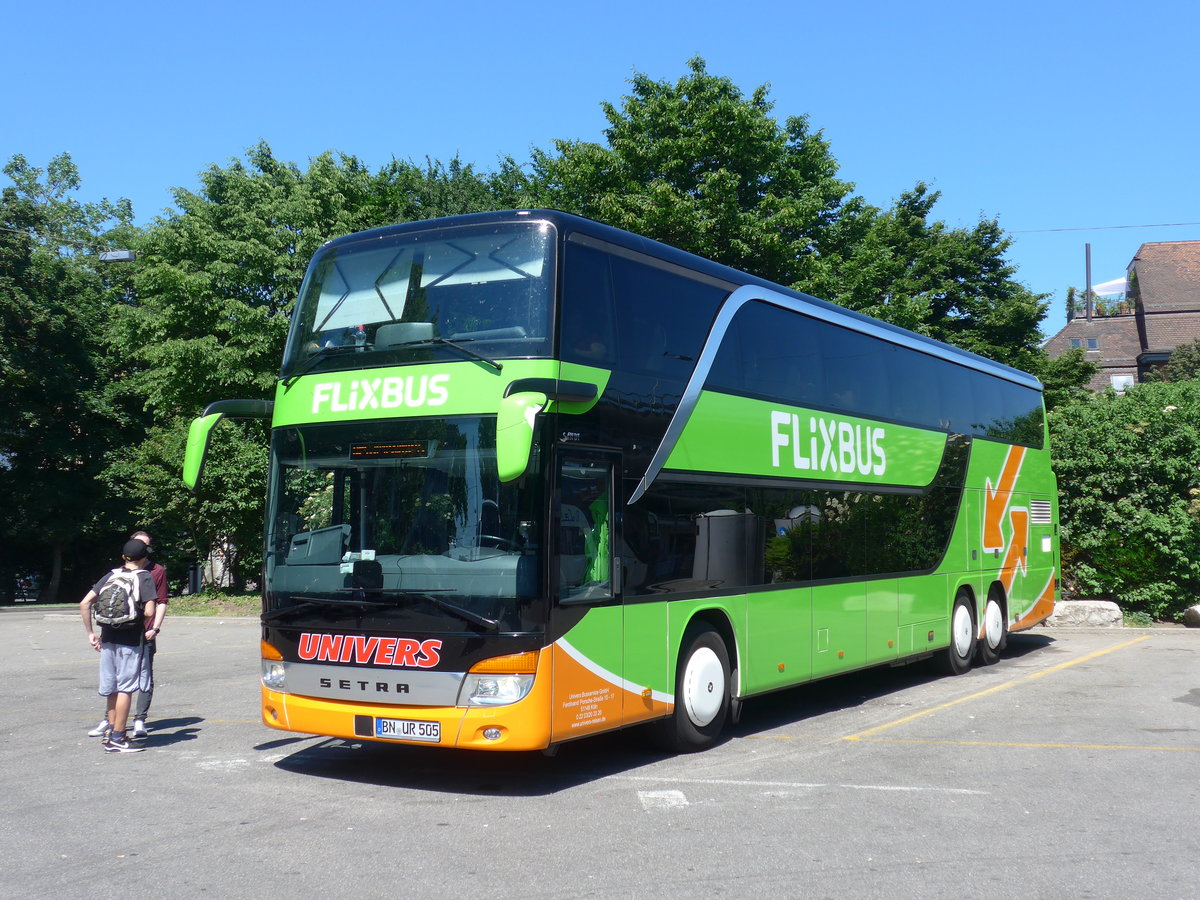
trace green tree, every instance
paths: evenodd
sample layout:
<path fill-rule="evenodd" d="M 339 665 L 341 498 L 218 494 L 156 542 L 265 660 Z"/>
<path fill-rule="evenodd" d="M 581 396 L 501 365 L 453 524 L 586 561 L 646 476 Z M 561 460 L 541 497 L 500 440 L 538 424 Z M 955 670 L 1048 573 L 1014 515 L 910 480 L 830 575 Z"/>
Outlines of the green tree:
<path fill-rule="evenodd" d="M 266 398 L 271 395 L 291 310 L 307 261 L 324 239 L 368 226 L 377 195 L 372 174 L 356 158 L 325 155 L 314 160 L 306 172 L 276 159 L 264 143 L 226 167 L 212 166 L 201 174 L 199 191 L 176 190 L 177 211 L 157 221 L 141 239 L 131 301 L 114 310 L 107 332 L 111 345 L 126 348 L 134 363 L 116 389 L 141 403 L 154 417 L 146 439 L 115 456 L 105 476 L 110 484 L 130 484 L 141 517 L 165 534 L 159 541 L 189 557 L 207 557 L 215 548 L 224 551 L 235 584 L 240 587 L 259 559 L 266 464 L 266 434 L 260 423 L 229 422 L 220 427 L 202 493 L 187 497 L 178 481 L 188 421 L 212 401 L 235 397 Z"/>
<path fill-rule="evenodd" d="M 813 285 L 813 293 L 848 307 L 1025 370 L 1035 368 L 1043 356 L 1039 326 L 1047 312 L 1047 298 L 1034 295 L 1015 280 L 1016 268 L 1005 258 L 1011 243 L 995 220 L 983 220 L 972 228 L 951 228 L 931 216 L 940 194 L 919 183 L 913 190 L 903 193 L 888 211 L 857 211 L 851 240 L 838 240 L 823 254 L 821 279 Z"/>
<path fill-rule="evenodd" d="M 1078 315 L 1080 310 L 1084 308 L 1085 302 L 1079 290 L 1073 286 L 1069 286 L 1066 291 L 1065 302 L 1066 321 L 1069 323 Z"/>
<path fill-rule="evenodd" d="M 108 544 L 100 559 L 110 559 L 116 539 L 113 529 L 129 526 L 123 497 L 110 495 L 98 479 L 107 451 L 127 437 L 131 421 L 127 411 L 111 406 L 104 390 L 118 362 L 106 356 L 100 338 L 105 307 L 120 291 L 96 266 L 96 251 L 106 246 L 105 234 L 112 227 L 129 227 L 129 203 L 81 204 L 70 195 L 80 189 L 79 173 L 67 153 L 53 158 L 45 170 L 32 166 L 23 156 L 14 156 L 3 169 L 13 183 L 0 194 L 0 368 L 4 373 L 4 390 L 0 395 L 0 507 L 6 512 L 0 521 L 0 597 L 9 592 L 16 569 L 43 577 L 43 598 L 53 600 L 76 592 L 98 573 L 97 542 Z"/>
<path fill-rule="evenodd" d="M 951 228 L 931 216 L 939 195 L 919 183 L 884 211 L 853 194 L 854 184 L 838 179 L 838 164 L 821 132 L 812 130 L 806 116 L 775 119 L 766 84 L 746 96 L 727 78 L 710 74 L 703 59 L 693 58 L 687 74 L 672 84 L 635 73 L 621 106 L 604 103 L 606 144 L 557 140 L 552 151 L 534 151 L 528 188 L 536 203 L 571 211 L 634 231 L 1015 366 L 1054 377 L 1056 390 L 1070 391 L 1091 377 L 1083 367 L 1047 367 L 1038 328 L 1046 313 L 1047 297 L 1032 294 L 1015 280 L 1015 267 L 1005 258 L 1011 244 L 995 220 L 984 220 L 971 228 Z"/>
<path fill-rule="evenodd" d="M 536 203 L 570 211 L 648 236 L 789 286 L 807 279 L 821 239 L 841 211 L 854 186 L 836 178 L 837 166 L 821 133 L 811 131 L 806 116 L 788 118 L 782 126 L 772 115 L 767 86 L 758 87 L 748 99 L 729 79 L 708 74 L 704 59 L 689 60 L 690 73 L 673 84 L 655 81 L 640 72 L 631 79 L 632 90 L 620 108 L 604 102 L 607 146 L 586 142 L 556 140 L 554 152 L 533 152 L 531 187 Z"/>
<path fill-rule="evenodd" d="M 1159 376 L 1163 380 L 1169 382 L 1179 382 L 1200 378 L 1200 337 L 1191 342 L 1178 345 L 1171 353 Z"/>
<path fill-rule="evenodd" d="M 1144 611 L 1159 618 L 1176 618 L 1195 601 L 1200 581 L 1200 381 L 1143 385 L 1117 396 L 1113 391 L 1057 409 L 1050 417 L 1060 495 L 1063 564 L 1067 591 L 1080 596 L 1113 599 L 1127 610 Z"/>
<path fill-rule="evenodd" d="M 1044 355 L 1032 359 L 1029 371 L 1041 379 L 1044 385 L 1044 402 L 1049 411 L 1065 405 L 1090 399 L 1093 395 L 1087 386 L 1098 369 L 1098 364 L 1086 360 L 1084 351 L 1078 348 L 1069 350 L 1058 357 L 1052 358 Z"/>

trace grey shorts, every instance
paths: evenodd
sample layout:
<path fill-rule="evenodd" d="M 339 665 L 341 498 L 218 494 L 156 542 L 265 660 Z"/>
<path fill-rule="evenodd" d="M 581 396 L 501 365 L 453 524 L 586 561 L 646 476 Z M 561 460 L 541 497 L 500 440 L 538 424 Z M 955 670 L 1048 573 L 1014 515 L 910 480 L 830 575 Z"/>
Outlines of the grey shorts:
<path fill-rule="evenodd" d="M 116 693 L 131 693 L 150 690 L 150 674 L 149 655 L 144 648 L 134 647 L 102 642 L 100 652 L 99 677 L 99 694 L 106 697 Z"/>

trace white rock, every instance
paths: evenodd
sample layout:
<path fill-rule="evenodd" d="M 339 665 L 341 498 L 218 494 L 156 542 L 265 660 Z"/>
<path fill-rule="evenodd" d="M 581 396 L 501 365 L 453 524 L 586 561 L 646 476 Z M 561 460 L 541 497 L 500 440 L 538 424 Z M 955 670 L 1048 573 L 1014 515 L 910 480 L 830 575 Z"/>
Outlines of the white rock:
<path fill-rule="evenodd" d="M 1123 627 L 1123 616 L 1118 606 L 1110 601 L 1086 600 L 1067 600 L 1056 602 L 1054 613 L 1046 620 L 1045 625 L 1051 626 Z"/>

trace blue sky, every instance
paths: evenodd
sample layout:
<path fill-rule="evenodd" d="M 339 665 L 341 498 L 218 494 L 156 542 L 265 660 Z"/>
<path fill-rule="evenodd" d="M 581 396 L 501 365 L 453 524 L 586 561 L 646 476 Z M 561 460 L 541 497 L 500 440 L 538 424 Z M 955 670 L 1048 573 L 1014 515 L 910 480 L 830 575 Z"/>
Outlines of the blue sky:
<path fill-rule="evenodd" d="M 12 4 L 4 12 L 6 89 L 0 93 L 0 159 L 21 152 L 37 167 L 66 150 L 82 172 L 81 200 L 129 197 L 142 224 L 172 205 L 172 187 L 196 188 L 199 170 L 229 161 L 263 138 L 279 157 L 302 164 L 328 148 L 357 156 L 374 168 L 390 159 L 461 158 L 487 170 L 504 154 L 521 160 L 556 139 L 602 140 L 602 101 L 619 104 L 634 70 L 672 81 L 684 75 L 688 57 L 703 55 L 712 74 L 729 76 L 747 93 L 767 82 L 779 118 L 806 113 L 829 140 L 843 177 L 877 207 L 923 180 L 943 193 L 934 215 L 957 227 L 994 217 L 1016 238 L 1009 255 L 1029 289 L 1053 295 L 1047 334 L 1062 326 L 1065 288 L 1085 284 L 1085 245 L 1091 243 L 1093 284 L 1119 277 L 1142 242 L 1200 239 L 1200 180 L 1197 176 L 1200 3 L 1171 0 L 1150 4 L 1040 0 L 1003 2 L 764 2 L 530 2 L 384 3 L 243 2 L 94 4 L 71 1 L 52 5 Z"/>

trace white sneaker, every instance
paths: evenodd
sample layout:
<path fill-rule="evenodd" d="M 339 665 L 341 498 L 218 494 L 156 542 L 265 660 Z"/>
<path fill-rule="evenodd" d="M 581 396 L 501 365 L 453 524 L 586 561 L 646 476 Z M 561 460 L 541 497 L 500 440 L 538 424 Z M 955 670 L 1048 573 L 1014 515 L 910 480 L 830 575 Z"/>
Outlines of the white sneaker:
<path fill-rule="evenodd" d="M 148 734 L 144 720 L 139 718 L 134 721 L 132 732 L 132 737 L 136 739 L 145 738 Z"/>
<path fill-rule="evenodd" d="M 87 732 L 87 736 L 92 737 L 102 737 L 112 729 L 107 719 L 103 719 L 94 728 Z"/>

